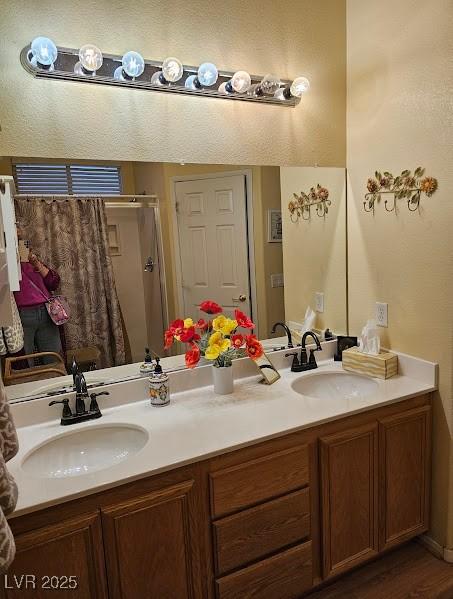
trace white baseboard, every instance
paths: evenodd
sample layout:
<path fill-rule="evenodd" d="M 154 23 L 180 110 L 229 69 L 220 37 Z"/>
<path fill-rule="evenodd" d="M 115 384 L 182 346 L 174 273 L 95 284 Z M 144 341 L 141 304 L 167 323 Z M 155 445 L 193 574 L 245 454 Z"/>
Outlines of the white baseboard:
<path fill-rule="evenodd" d="M 449 563 L 453 563 L 453 550 L 443 546 L 429 536 L 425 534 L 418 537 L 419 542 L 434 555 L 439 558 Z"/>

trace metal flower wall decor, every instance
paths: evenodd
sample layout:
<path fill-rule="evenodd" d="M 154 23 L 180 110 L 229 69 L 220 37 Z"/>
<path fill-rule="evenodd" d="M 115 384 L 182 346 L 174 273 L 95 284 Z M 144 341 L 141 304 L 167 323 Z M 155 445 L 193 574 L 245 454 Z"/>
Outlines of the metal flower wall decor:
<path fill-rule="evenodd" d="M 413 212 L 419 209 L 421 194 L 425 194 L 428 198 L 434 194 L 438 187 L 437 179 L 430 176 L 424 176 L 425 169 L 421 167 L 417 167 L 413 174 L 408 170 L 403 170 L 401 174 L 395 177 L 391 173 L 386 171 L 382 173 L 378 171 L 375 172 L 375 178 L 369 178 L 367 182 L 367 187 L 368 191 L 365 195 L 365 199 L 363 203 L 365 212 L 374 212 L 376 202 L 380 202 L 383 194 L 393 194 L 393 201 L 386 199 L 384 205 L 386 211 L 391 212 L 396 211 L 396 201 L 400 199 L 406 199 L 409 211 Z"/>
<path fill-rule="evenodd" d="M 304 220 L 310 220 L 311 214 L 311 207 L 316 206 L 316 214 L 320 217 L 324 217 L 328 214 L 328 209 L 331 204 L 331 200 L 328 199 L 329 195 L 327 188 L 323 187 L 318 183 L 317 186 L 311 188 L 308 194 L 301 191 L 299 196 L 295 193 L 293 194 L 294 199 L 290 201 L 288 206 L 291 221 L 295 223 L 301 218 Z"/>

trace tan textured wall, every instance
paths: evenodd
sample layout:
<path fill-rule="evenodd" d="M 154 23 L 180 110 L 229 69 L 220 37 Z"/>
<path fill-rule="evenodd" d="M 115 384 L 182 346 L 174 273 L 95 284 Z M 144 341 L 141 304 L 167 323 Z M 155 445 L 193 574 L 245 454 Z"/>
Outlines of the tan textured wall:
<path fill-rule="evenodd" d="M 289 0 L 283 7 L 272 0 L 232 0 L 228 2 L 161 0 L 100 0 L 85 6 L 69 1 L 39 7 L 30 0 L 2 2 L 0 9 L 0 47 L 2 78 L 0 90 L 0 155 L 27 155 L 109 159 L 114 160 L 280 164 L 314 164 L 345 165 L 345 0 Z M 69 83 L 36 80 L 23 69 L 19 61 L 20 50 L 39 34 L 49 35 L 59 45 L 76 48 L 87 42 L 95 43 L 106 53 L 122 54 L 129 49 L 137 49 L 147 58 L 159 60 L 169 55 L 179 56 L 186 64 L 197 64 L 209 58 L 222 69 L 246 69 L 255 73 L 275 72 L 289 78 L 305 73 L 311 81 L 312 89 L 298 108 L 292 109 L 233 102 Z"/>
<path fill-rule="evenodd" d="M 338 335 L 347 333 L 346 292 L 346 203 L 345 170 L 340 168 L 286 167 L 281 169 L 280 179 L 281 183 L 283 230 L 283 259 L 285 278 L 285 314 L 288 321 L 302 322 L 308 305 L 315 311 L 315 292 L 324 292 L 324 312 L 316 315 L 315 327 L 322 329 L 329 328 Z M 293 193 L 308 192 L 310 188 L 319 184 L 328 189 L 331 205 L 325 218 L 318 217 L 312 208 L 311 220 L 298 219 L 298 222 L 291 222 L 288 204 L 293 198 Z"/>
<path fill-rule="evenodd" d="M 349 309 L 351 332 L 358 333 L 364 322 L 373 315 L 374 301 L 384 301 L 389 303 L 389 328 L 382 330 L 382 341 L 387 346 L 438 362 L 440 366 L 440 389 L 434 400 L 432 534 L 438 542 L 453 547 L 453 491 L 451 454 L 452 442 L 449 426 L 452 422 L 453 302 L 452 203 L 453 175 L 453 72 L 451 60 L 453 53 L 453 5 L 451 0 L 382 0 L 378 3 L 371 0 L 347 0 L 347 34 L 348 96 L 347 117 L 348 168 L 350 180 L 349 209 Z M 420 165 L 426 167 L 426 172 L 438 178 L 439 190 L 431 199 L 423 198 L 420 212 L 409 213 L 402 200 L 397 214 L 385 212 L 383 204 L 377 207 L 375 216 L 363 212 L 362 203 L 367 179 L 377 169 L 398 173 L 405 168 L 413 169 Z"/>

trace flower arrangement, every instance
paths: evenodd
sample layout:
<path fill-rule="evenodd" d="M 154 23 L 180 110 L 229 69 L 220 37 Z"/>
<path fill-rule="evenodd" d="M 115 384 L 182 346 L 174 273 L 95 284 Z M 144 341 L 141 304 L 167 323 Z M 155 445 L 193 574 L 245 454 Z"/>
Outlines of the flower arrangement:
<path fill-rule="evenodd" d="M 261 344 L 252 332 L 255 326 L 249 317 L 236 308 L 234 319 L 226 317 L 222 312 L 222 307 L 214 301 L 206 300 L 200 304 L 200 310 L 213 318 L 208 320 L 200 319 L 195 324 L 191 318 L 174 320 L 165 333 L 165 348 L 167 349 L 176 341 L 186 343 L 188 348 L 185 354 L 185 363 L 188 368 L 194 368 L 202 356 L 206 359 L 212 361 L 213 365 L 219 367 L 230 367 L 233 359 L 248 356 L 252 359 L 257 359 L 263 355 L 263 349 Z M 250 332 L 248 334 L 239 332 L 239 328 Z"/>

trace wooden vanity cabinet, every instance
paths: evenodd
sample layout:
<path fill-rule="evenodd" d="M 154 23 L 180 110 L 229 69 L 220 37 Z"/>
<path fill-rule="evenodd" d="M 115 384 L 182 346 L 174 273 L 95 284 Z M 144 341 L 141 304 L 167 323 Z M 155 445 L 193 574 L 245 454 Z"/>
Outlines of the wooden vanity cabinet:
<path fill-rule="evenodd" d="M 15 535 L 16 558 L 8 572 L 3 578 L 0 593 L 1 597 L 9 599 L 17 598 L 22 599 L 48 597 L 70 597 L 76 599 L 106 599 L 108 595 L 105 572 L 100 512 L 95 511 L 66 519 Z"/>
<path fill-rule="evenodd" d="M 17 556 L 0 588 L 1 599 L 69 596 L 76 599 L 135 599 L 139 598 L 180 599 L 297 599 L 315 588 L 325 579 L 330 579 L 427 530 L 429 510 L 430 454 L 430 396 L 426 395 L 351 416 L 245 448 L 10 520 L 17 546 Z M 76 576 L 77 588 L 61 589 L 65 577 Z M 44 577 L 51 577 L 61 588 L 42 589 Z M 35 575 L 36 587 L 25 588 L 25 574 Z"/>
<path fill-rule="evenodd" d="M 410 410 L 400 411 L 386 417 L 379 417 L 366 425 L 321 437 L 320 442 L 321 501 L 323 574 L 326 578 L 342 573 L 390 548 L 426 531 L 429 521 L 430 441 L 431 405 L 423 405 Z"/>

